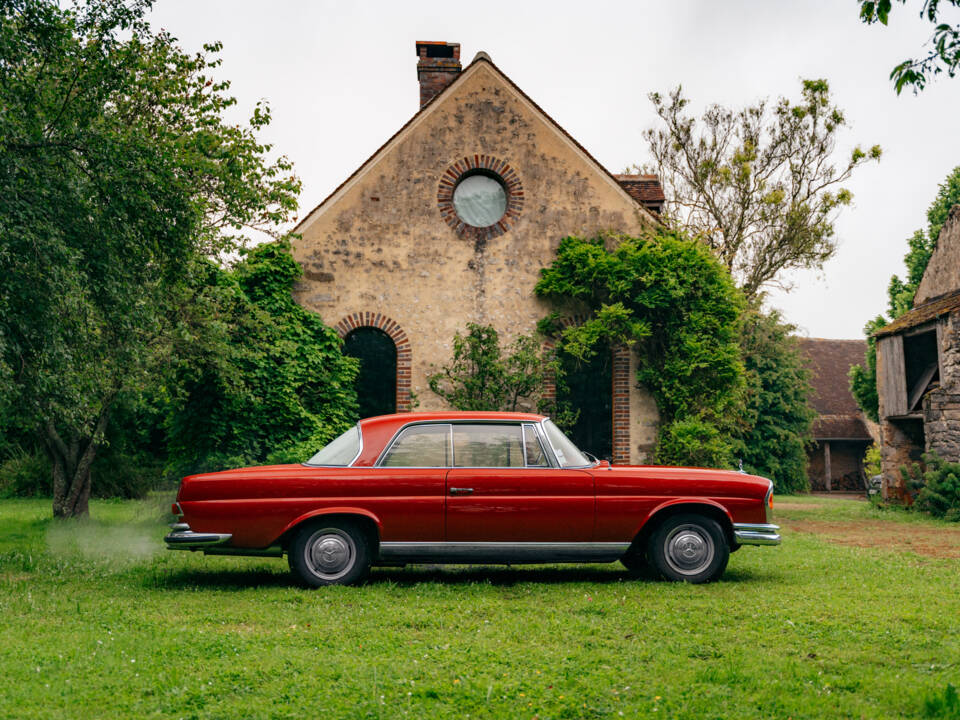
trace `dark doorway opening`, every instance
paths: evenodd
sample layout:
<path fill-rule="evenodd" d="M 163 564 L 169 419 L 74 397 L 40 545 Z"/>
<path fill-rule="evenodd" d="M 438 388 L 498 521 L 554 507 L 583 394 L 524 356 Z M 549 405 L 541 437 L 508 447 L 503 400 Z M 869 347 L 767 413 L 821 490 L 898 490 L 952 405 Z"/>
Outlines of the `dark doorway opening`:
<path fill-rule="evenodd" d="M 579 409 L 579 415 L 573 427 L 568 429 L 568 435 L 579 448 L 592 454 L 601 459 L 612 460 L 613 451 L 612 394 L 612 354 L 609 347 L 600 347 L 594 357 L 587 361 L 582 362 L 566 354 L 561 355 L 565 374 L 557 389 L 558 405 L 575 411 Z"/>
<path fill-rule="evenodd" d="M 344 341 L 344 353 L 360 361 L 360 368 L 356 382 L 356 386 L 360 415 L 363 418 L 396 412 L 397 350 L 393 340 L 384 332 L 376 328 L 362 327 L 354 330 L 347 335 Z"/>

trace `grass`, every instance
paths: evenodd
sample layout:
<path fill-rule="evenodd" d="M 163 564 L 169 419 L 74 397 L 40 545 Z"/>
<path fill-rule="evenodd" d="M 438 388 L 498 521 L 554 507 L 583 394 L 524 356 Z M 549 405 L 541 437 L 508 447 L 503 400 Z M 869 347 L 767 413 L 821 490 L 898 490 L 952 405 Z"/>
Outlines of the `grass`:
<path fill-rule="evenodd" d="M 162 550 L 165 498 L 142 502 L 93 502 L 91 522 L 64 526 L 50 522 L 47 501 L 0 501 L 0 718 L 25 718 L 794 718 L 958 717 L 949 685 L 960 686 L 960 562 L 876 549 L 839 546 L 789 529 L 790 519 L 872 520 L 948 528 L 912 515 L 879 512 L 863 502 L 805 497 L 779 499 L 775 518 L 787 524 L 780 548 L 745 548 L 733 555 L 724 581 L 704 587 L 632 580 L 617 565 L 377 570 L 365 586 L 307 591 L 294 585 L 282 560 L 206 557 Z"/>

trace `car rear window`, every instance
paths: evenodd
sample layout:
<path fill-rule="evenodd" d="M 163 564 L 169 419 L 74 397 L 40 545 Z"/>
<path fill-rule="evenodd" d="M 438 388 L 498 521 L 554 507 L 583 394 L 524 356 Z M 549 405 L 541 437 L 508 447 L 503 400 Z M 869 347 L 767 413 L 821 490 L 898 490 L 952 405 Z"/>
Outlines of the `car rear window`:
<path fill-rule="evenodd" d="M 313 466 L 334 466 L 343 467 L 348 466 L 359 453 L 361 445 L 361 439 L 359 426 L 354 426 L 329 443 L 308 460 L 305 464 Z"/>

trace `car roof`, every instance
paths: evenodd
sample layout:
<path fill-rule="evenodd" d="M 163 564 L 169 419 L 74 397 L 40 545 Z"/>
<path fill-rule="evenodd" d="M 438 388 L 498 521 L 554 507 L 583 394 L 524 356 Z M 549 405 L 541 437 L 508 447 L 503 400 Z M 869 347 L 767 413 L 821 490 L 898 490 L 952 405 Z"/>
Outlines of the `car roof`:
<path fill-rule="evenodd" d="M 481 411 L 433 411 L 431 412 L 408 412 L 377 416 L 363 419 L 359 423 L 363 441 L 361 453 L 354 462 L 353 466 L 363 466 L 372 465 L 384 447 L 398 430 L 406 424 L 424 422 L 465 422 L 474 421 L 489 422 L 493 421 L 510 422 L 539 422 L 546 418 L 543 415 L 532 413 Z"/>

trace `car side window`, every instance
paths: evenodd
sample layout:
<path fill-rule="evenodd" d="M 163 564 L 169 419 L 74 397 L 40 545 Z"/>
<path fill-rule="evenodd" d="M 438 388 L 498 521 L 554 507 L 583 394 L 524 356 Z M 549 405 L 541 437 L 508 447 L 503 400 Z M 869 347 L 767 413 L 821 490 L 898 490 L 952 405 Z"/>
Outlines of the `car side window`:
<path fill-rule="evenodd" d="M 449 467 L 451 463 L 450 424 L 441 425 L 414 425 L 404 429 L 388 451 L 380 465 L 386 467 Z"/>
<path fill-rule="evenodd" d="M 540 440 L 536 431 L 532 425 L 524 425 L 523 430 L 524 444 L 526 463 L 527 467 L 549 467 L 549 463 Z"/>
<path fill-rule="evenodd" d="M 520 425 L 480 424 L 453 424 L 454 463 L 456 467 L 524 467 L 524 457 L 522 431 Z"/>

